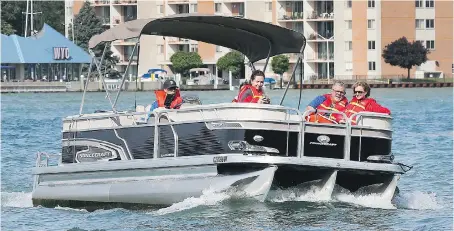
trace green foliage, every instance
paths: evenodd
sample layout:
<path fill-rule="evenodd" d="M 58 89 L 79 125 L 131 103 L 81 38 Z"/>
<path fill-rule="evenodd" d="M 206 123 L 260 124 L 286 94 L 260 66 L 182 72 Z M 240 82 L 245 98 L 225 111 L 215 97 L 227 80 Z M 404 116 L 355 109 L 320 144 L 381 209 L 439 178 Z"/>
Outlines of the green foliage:
<path fill-rule="evenodd" d="M 12 26 L 6 21 L 2 18 L 1 21 L 1 34 L 10 35 L 16 33 L 16 29 L 15 31 Z"/>
<path fill-rule="evenodd" d="M 187 75 L 189 70 L 193 68 L 202 67 L 203 63 L 199 54 L 195 52 L 188 52 L 180 51 L 175 53 L 170 57 L 170 61 L 172 62 L 172 66 L 175 72 L 183 75 Z"/>
<path fill-rule="evenodd" d="M 57 0 L 53 1 L 33 1 L 33 13 L 42 12 L 39 14 L 34 14 L 34 30 L 39 31 L 42 27 L 44 23 L 48 24 L 59 32 L 64 34 L 64 14 L 64 0 Z M 10 25 L 17 35 L 23 36 L 25 28 L 25 14 L 21 13 L 26 11 L 26 1 L 1 1 L 1 5 L 2 33 L 4 33 L 3 25 Z M 28 26 L 30 29 L 30 18 L 29 16 Z M 29 8 L 30 11 L 30 5 Z"/>
<path fill-rule="evenodd" d="M 91 5 L 89 1 L 85 1 L 84 4 L 80 10 L 78 15 L 74 19 L 74 43 L 82 48 L 88 52 L 88 43 L 90 38 L 105 31 L 99 17 L 97 17 L 94 9 Z M 110 50 L 110 46 L 108 46 L 101 68 L 102 73 L 106 73 L 110 75 L 114 75 L 118 72 L 112 68 L 118 63 L 119 59 L 118 57 L 114 56 L 112 51 Z M 95 56 L 100 58 L 106 43 L 102 43 L 92 49 Z M 97 69 L 94 64 L 92 71 Z"/>
<path fill-rule="evenodd" d="M 407 78 L 410 78 L 410 69 L 414 66 L 418 66 L 427 61 L 428 60 L 427 55 L 430 51 L 422 45 L 421 42 L 417 41 L 409 42 L 406 37 L 402 37 L 392 42 L 386 46 L 383 50 L 382 56 L 385 62 L 393 66 L 398 66 L 407 69 L 408 73 Z"/>
<path fill-rule="evenodd" d="M 231 71 L 233 77 L 238 77 L 241 71 L 244 66 L 244 57 L 240 52 L 236 51 L 231 51 L 222 57 L 218 59 L 217 63 L 216 64 L 219 70 L 222 70 Z"/>
<path fill-rule="evenodd" d="M 289 67 L 290 67 L 289 60 L 288 56 L 284 55 L 278 55 L 274 57 L 273 57 L 271 62 L 271 66 L 274 73 L 281 75 L 287 71 L 288 71 Z"/>

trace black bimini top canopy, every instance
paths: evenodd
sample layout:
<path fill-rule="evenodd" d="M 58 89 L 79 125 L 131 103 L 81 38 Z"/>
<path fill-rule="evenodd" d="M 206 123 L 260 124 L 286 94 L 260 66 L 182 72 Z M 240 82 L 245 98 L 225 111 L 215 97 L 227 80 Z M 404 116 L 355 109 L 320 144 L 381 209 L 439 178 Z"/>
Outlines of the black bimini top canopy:
<path fill-rule="evenodd" d="M 233 49 L 243 53 L 252 63 L 265 58 L 286 53 L 300 53 L 306 41 L 305 37 L 301 33 L 275 25 L 264 22 L 235 17 L 201 14 L 177 14 L 175 15 L 154 19 L 139 19 L 121 24 L 98 35 L 93 36 L 89 42 L 89 48 L 93 48 L 100 43 L 139 37 L 143 34 L 148 35 L 166 36 L 184 38 L 213 44 Z"/>

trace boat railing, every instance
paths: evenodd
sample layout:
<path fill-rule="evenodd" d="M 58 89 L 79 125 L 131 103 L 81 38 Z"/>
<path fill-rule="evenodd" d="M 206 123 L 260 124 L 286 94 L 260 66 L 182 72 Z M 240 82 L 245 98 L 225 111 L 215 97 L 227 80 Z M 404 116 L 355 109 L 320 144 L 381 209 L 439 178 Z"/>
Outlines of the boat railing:
<path fill-rule="evenodd" d="M 301 131 L 303 125 L 301 112 L 296 109 L 280 106 L 278 107 L 269 105 L 249 104 L 222 104 L 220 105 L 199 105 L 194 107 L 182 108 L 177 110 L 165 109 L 155 111 L 156 125 L 155 134 L 155 143 L 159 142 L 159 126 L 170 126 L 174 137 L 174 157 L 178 157 L 178 135 L 174 127 L 176 124 L 203 122 L 208 127 L 209 127 L 208 123 L 213 122 L 226 122 L 224 123 L 233 122 L 269 122 L 285 124 L 287 125 L 289 130 L 291 124 L 295 124 L 299 127 L 298 131 Z M 228 110 L 231 109 L 245 109 L 253 111 L 256 110 L 260 110 L 263 116 L 263 110 L 270 112 L 278 112 L 285 113 L 285 117 L 280 119 L 275 119 L 253 118 L 247 116 L 242 118 L 234 118 L 223 115 L 223 110 Z M 159 145 L 155 145 L 154 158 L 159 158 Z M 193 119 L 189 116 L 183 116 L 184 113 L 194 113 Z M 300 153 L 301 145 L 299 142 L 298 147 L 298 151 Z M 288 144 L 288 135 L 287 137 L 287 146 Z"/>
<path fill-rule="evenodd" d="M 337 114 L 342 116 L 344 120 L 349 122 L 342 124 L 322 124 L 322 126 L 327 126 L 344 127 L 345 131 L 344 147 L 344 155 L 343 155 L 345 160 L 349 160 L 350 158 L 350 154 L 351 132 L 351 124 L 347 117 L 345 113 L 336 111 L 325 110 L 321 110 L 309 109 L 310 110 L 306 110 L 303 114 L 303 119 L 305 120 L 305 118 L 313 113 L 320 113 Z M 304 151 L 304 140 L 306 132 L 306 126 L 309 124 L 319 124 L 305 121 L 303 123 L 302 130 L 302 138 L 301 142 Z M 301 156 L 303 156 L 305 152 L 300 152 Z"/>
<path fill-rule="evenodd" d="M 46 167 L 50 166 L 49 163 L 50 160 L 57 160 L 58 162 L 54 164 L 56 164 L 61 163 L 62 157 L 62 155 L 60 154 L 51 154 L 44 152 L 38 152 L 37 155 L 35 166 L 38 167 Z"/>

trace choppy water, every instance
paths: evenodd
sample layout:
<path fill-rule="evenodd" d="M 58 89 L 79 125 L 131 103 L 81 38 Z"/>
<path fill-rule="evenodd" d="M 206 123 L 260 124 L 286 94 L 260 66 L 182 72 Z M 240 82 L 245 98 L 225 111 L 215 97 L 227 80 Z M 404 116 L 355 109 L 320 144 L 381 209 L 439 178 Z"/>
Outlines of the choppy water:
<path fill-rule="evenodd" d="M 31 197 L 32 183 L 31 169 L 35 163 L 35 156 L 38 151 L 59 153 L 62 117 L 78 113 L 82 93 L 42 94 L 13 94 L 1 95 L 1 211 L 1 230 L 225 230 L 453 230 L 453 92 L 451 87 L 442 89 L 373 89 L 372 96 L 392 110 L 394 131 L 393 150 L 396 156 L 396 160 L 414 166 L 412 170 L 402 177 L 398 183 L 401 193 L 391 204 L 381 202 L 377 196 L 357 196 L 338 191 L 333 199 L 327 200 L 311 190 L 301 196 L 292 190 L 272 192 L 266 202 L 262 203 L 235 197 L 227 194 L 207 192 L 199 198 L 192 198 L 165 208 L 142 210 L 113 209 L 90 212 L 61 207 L 53 208 L 32 207 Z M 196 92 L 204 103 L 229 102 L 236 92 L 223 91 L 221 92 Z M 85 110 L 91 112 L 97 109 L 110 109 L 103 93 L 89 93 Z M 120 108 L 131 110 L 134 106 L 134 93 L 122 93 Z M 304 90 L 302 101 L 303 108 L 314 96 L 325 92 L 324 90 Z M 155 98 L 151 92 L 137 93 L 138 104 L 149 104 Z M 295 106 L 298 99 L 298 92 L 291 89 L 285 102 L 286 106 Z M 272 102 L 278 102 L 283 91 L 269 91 Z M 347 95 L 351 99 L 351 91 Z"/>

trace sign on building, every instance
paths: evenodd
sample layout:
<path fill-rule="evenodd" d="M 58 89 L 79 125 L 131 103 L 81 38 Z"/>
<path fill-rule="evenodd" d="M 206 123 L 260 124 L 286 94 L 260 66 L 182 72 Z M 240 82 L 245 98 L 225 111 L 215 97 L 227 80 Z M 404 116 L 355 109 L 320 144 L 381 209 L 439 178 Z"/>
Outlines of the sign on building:
<path fill-rule="evenodd" d="M 69 48 L 65 47 L 53 47 L 53 55 L 54 53 L 53 59 L 56 60 L 68 60 L 70 57 L 69 52 Z"/>

